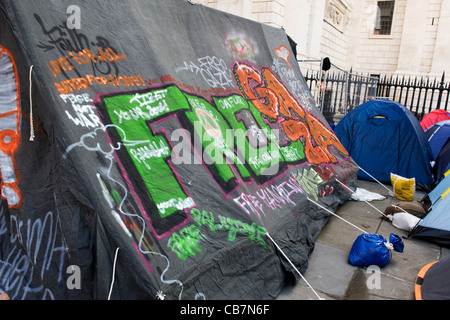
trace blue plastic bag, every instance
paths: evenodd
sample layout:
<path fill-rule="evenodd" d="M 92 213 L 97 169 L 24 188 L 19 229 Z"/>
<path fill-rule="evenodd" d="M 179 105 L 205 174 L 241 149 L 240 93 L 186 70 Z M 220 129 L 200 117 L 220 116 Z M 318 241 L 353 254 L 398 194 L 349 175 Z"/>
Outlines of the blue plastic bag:
<path fill-rule="evenodd" d="M 400 237 L 398 235 L 392 234 L 391 233 L 389 242 L 393 245 L 394 250 L 397 252 L 403 252 L 404 248 L 404 244 Z"/>
<path fill-rule="evenodd" d="M 356 239 L 351 249 L 349 256 L 349 261 L 352 266 L 369 266 L 376 265 L 380 267 L 386 266 L 390 261 L 392 257 L 391 251 L 394 250 L 398 252 L 403 252 L 404 246 L 403 242 L 399 236 L 391 234 L 389 243 L 383 236 L 376 234 L 363 234 Z"/>

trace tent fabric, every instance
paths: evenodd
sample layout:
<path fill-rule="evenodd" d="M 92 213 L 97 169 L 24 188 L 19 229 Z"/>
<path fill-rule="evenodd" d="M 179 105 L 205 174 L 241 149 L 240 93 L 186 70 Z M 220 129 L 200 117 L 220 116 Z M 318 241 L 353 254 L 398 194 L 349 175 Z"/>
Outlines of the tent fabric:
<path fill-rule="evenodd" d="M 336 134 L 355 162 L 363 169 L 358 174 L 358 178 L 364 180 L 373 180 L 372 176 L 380 182 L 390 182 L 390 174 L 393 173 L 406 178 L 416 178 L 416 184 L 431 185 L 433 181 L 431 170 L 432 152 L 424 132 L 420 126 L 419 122 L 409 110 L 399 103 L 385 99 L 378 99 L 369 101 L 357 107 L 347 114 L 338 124 L 335 129 Z M 364 171 L 368 172 L 372 177 L 368 175 Z"/>
<path fill-rule="evenodd" d="M 425 131 L 429 128 L 436 123 L 447 120 L 450 120 L 450 114 L 445 110 L 439 109 L 435 109 L 430 112 L 426 115 L 424 117 L 420 122 L 420 124 L 424 131 Z"/>
<path fill-rule="evenodd" d="M 0 284 L 13 300 L 52 299 L 160 299 L 172 300 L 215 299 L 274 299 L 282 289 L 286 280 L 298 276 L 290 262 L 301 272 L 305 271 L 317 237 L 330 217 L 330 213 L 313 204 L 310 199 L 333 211 L 350 197 L 337 179 L 354 190 L 358 168 L 320 113 L 301 73 L 290 41 L 284 30 L 265 25 L 183 0 L 58 0 L 2 0 L 0 5 L 0 72 L 7 89 L 1 83 L 0 108 L 0 169 L 2 177 L 2 198 L 0 209 Z M 291 261 L 287 261 L 270 240 L 275 241 Z"/>
<path fill-rule="evenodd" d="M 444 176 L 446 172 L 450 169 L 450 139 L 447 140 L 447 141 L 440 151 L 438 155 L 435 163 L 433 167 L 433 174 L 435 182 L 435 183 L 439 183 Z"/>
<path fill-rule="evenodd" d="M 433 262 L 422 268 L 417 277 L 415 287 L 415 294 L 416 300 L 450 300 L 450 257 L 442 260 Z"/>
<path fill-rule="evenodd" d="M 410 235 L 411 236 L 442 245 L 443 246 L 450 247 L 450 212 L 448 209 L 450 205 L 450 175 L 447 175 L 432 191 L 427 194 L 425 201 L 428 201 L 430 208 L 427 214 L 411 232 Z"/>
<path fill-rule="evenodd" d="M 431 147 L 434 159 L 437 160 L 439 153 L 450 137 L 450 119 L 445 121 L 441 121 L 430 126 L 425 132 Z"/>
<path fill-rule="evenodd" d="M 450 179 L 449 174 L 450 172 L 447 172 L 443 180 L 431 191 L 427 194 L 427 196 L 430 200 L 431 203 L 435 203 L 447 190 L 450 186 Z"/>
<path fill-rule="evenodd" d="M 450 167 L 450 119 L 445 121 L 441 121 L 430 126 L 425 132 L 425 133 L 428 138 L 435 162 L 432 169 L 434 180 L 436 184 L 442 179 L 443 175 Z"/>

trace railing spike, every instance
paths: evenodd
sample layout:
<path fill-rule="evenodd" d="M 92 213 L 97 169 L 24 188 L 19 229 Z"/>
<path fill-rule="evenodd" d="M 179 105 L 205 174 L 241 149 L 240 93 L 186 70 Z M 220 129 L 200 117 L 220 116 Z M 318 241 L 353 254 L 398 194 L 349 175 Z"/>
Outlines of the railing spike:
<path fill-rule="evenodd" d="M 385 74 L 379 76 L 377 80 L 376 91 L 376 96 L 380 96 L 389 97 L 394 100 L 405 100 L 403 104 L 414 113 L 422 116 L 433 109 L 438 108 L 447 110 L 450 106 L 449 104 L 450 92 L 450 82 L 445 82 L 445 70 L 440 77 L 422 77 L 417 75 Z M 364 94 L 364 89 L 368 84 L 371 78 L 369 73 L 354 73 L 352 67 L 350 72 L 338 72 L 334 71 L 329 73 L 327 78 L 327 82 L 331 88 L 334 97 L 330 107 L 333 111 L 343 103 L 351 107 L 352 102 L 362 101 L 367 98 L 367 92 Z M 307 70 L 305 80 L 314 86 L 320 76 L 320 72 L 312 70 Z M 345 102 L 341 101 L 346 95 Z M 403 97 L 404 94 L 406 89 L 406 97 Z M 439 96 L 435 93 L 439 90 Z"/>

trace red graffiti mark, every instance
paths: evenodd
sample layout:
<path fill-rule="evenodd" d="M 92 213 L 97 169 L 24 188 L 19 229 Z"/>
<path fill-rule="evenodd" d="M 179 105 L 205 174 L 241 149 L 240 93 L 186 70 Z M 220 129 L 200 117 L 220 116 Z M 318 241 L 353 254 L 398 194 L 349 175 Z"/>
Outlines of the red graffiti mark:
<path fill-rule="evenodd" d="M 292 67 L 289 62 L 289 58 L 291 54 L 291 53 L 287 47 L 283 45 L 282 44 L 279 48 L 275 49 L 275 52 L 277 55 L 279 57 L 285 61 L 286 61 L 290 68 L 292 69 Z"/>

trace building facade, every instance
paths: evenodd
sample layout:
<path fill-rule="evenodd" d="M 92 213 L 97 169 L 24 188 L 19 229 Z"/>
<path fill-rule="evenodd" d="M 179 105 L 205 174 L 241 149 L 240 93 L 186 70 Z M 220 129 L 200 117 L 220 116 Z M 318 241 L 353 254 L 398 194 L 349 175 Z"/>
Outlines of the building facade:
<path fill-rule="evenodd" d="M 273 26 L 283 28 L 298 45 L 298 60 L 319 60 L 324 57 L 330 57 L 333 64 L 343 69 L 359 73 L 375 75 L 397 75 L 435 77 L 441 77 L 443 72 L 450 69 L 450 37 L 448 33 L 450 29 L 450 0 L 273 0 L 195 0 L 194 2 Z"/>
<path fill-rule="evenodd" d="M 448 33 L 450 26 L 450 0 L 404 0 L 388 1 L 366 0 L 364 1 L 354 1 L 354 9 L 351 20 L 351 32 L 349 49 L 347 57 L 347 66 L 352 65 L 354 69 L 375 74 L 393 74 L 411 76 L 440 77 L 445 70 L 450 70 L 450 37 Z"/>

